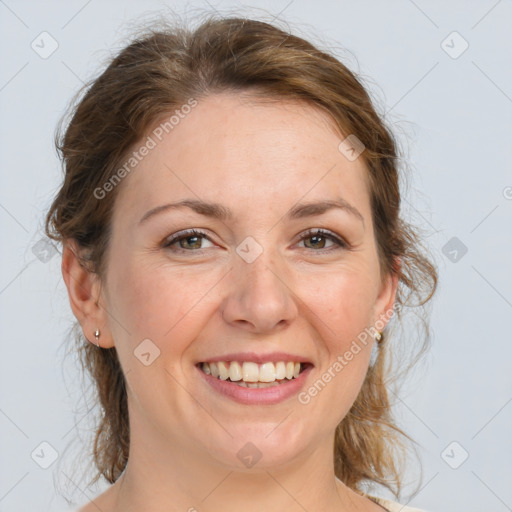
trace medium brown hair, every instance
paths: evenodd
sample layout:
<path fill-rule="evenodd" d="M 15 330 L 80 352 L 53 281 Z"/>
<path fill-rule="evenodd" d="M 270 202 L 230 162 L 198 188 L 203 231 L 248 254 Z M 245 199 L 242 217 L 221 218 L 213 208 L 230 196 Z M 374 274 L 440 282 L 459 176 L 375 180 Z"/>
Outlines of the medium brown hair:
<path fill-rule="evenodd" d="M 400 217 L 400 180 L 398 146 L 392 134 L 376 111 L 368 94 L 356 75 L 332 55 L 270 23 L 247 19 L 210 17 L 194 30 L 171 26 L 148 30 L 125 47 L 111 62 L 103 73 L 84 88 L 82 97 L 74 105 L 64 133 L 57 133 L 56 142 L 65 170 L 64 181 L 46 216 L 46 234 L 61 244 L 73 239 L 81 249 L 82 263 L 101 277 L 105 275 L 112 214 L 119 187 L 115 187 L 104 199 L 98 199 L 93 192 L 112 178 L 136 142 L 142 140 L 157 121 L 194 98 L 198 100 L 218 92 L 253 92 L 264 98 L 280 100 L 300 100 L 328 114 L 342 135 L 354 134 L 363 144 L 373 221 L 382 275 L 398 274 L 399 283 L 396 301 L 399 320 L 405 306 L 424 306 L 433 294 L 438 280 L 435 267 L 426 256 L 417 231 Z M 391 373 L 388 331 L 387 327 L 376 364 L 370 367 L 355 403 L 336 429 L 334 456 L 336 476 L 351 488 L 360 492 L 364 483 L 381 483 L 399 495 L 401 482 L 399 453 L 403 448 L 404 432 L 394 423 L 388 391 Z M 94 380 L 102 412 L 94 443 L 94 459 L 98 471 L 95 481 L 102 476 L 111 484 L 117 480 L 128 462 L 130 437 L 125 381 L 115 348 L 98 349 L 80 333 L 77 340 L 83 366 Z"/>

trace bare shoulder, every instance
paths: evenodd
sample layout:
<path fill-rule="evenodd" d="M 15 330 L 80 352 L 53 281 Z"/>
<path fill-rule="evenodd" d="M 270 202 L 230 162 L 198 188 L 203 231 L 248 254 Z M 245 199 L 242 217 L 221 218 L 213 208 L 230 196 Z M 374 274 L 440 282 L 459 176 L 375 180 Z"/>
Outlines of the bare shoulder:
<path fill-rule="evenodd" d="M 90 503 L 84 505 L 80 508 L 75 510 L 74 512 L 98 512 L 99 509 L 103 512 L 110 512 L 111 508 L 104 508 L 104 506 L 99 504 L 98 500 L 96 499 L 89 502 Z"/>
<path fill-rule="evenodd" d="M 97 512 L 101 509 L 101 512 L 112 512 L 114 509 L 114 499 L 113 486 L 98 496 L 92 499 L 87 503 L 76 509 L 74 512 Z"/>

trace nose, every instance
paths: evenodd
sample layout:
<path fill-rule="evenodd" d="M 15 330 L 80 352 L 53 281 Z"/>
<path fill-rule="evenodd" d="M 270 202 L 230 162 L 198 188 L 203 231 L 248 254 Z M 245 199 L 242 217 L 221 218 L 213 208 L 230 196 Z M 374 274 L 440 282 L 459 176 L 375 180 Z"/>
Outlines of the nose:
<path fill-rule="evenodd" d="M 230 275 L 230 282 L 229 291 L 222 305 L 222 316 L 227 323 L 254 333 L 267 333 L 282 329 L 291 323 L 298 313 L 298 309 L 295 301 L 290 274 L 284 270 L 284 266 L 275 264 L 275 259 L 267 256 L 265 250 L 254 262 L 248 263 L 241 258 L 236 261 Z"/>

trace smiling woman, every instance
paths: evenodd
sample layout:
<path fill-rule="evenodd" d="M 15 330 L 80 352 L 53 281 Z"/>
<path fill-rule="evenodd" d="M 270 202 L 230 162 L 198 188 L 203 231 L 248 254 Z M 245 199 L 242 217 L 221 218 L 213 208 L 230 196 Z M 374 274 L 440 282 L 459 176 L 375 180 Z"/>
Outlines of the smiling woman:
<path fill-rule="evenodd" d="M 300 38 L 267 23 L 246 19 L 211 17 L 195 30 L 172 28 L 149 31 L 120 52 L 103 73 L 87 87 L 58 143 L 65 169 L 65 179 L 47 215 L 46 234 L 63 244 L 62 270 L 72 309 L 83 331 L 77 340 L 84 367 L 94 379 L 103 413 L 93 448 L 98 475 L 113 485 L 81 511 L 125 512 L 144 510 L 346 511 L 413 510 L 364 492 L 368 484 L 383 484 L 400 496 L 402 432 L 393 421 L 386 388 L 392 374 L 390 320 L 400 320 L 407 306 L 423 306 L 434 293 L 438 277 L 412 227 L 401 219 L 398 160 L 395 140 L 376 112 L 364 87 L 342 63 Z"/>

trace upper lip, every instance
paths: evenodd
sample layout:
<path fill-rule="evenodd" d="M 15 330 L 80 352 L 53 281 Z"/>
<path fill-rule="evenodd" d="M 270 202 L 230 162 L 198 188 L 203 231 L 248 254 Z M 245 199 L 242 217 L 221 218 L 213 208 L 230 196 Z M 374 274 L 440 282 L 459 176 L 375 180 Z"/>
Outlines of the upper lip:
<path fill-rule="evenodd" d="M 206 363 L 224 361 L 233 361 L 252 362 L 260 364 L 271 362 L 298 362 L 311 364 L 310 360 L 300 355 L 281 352 L 273 352 L 264 354 L 252 352 L 240 352 L 236 353 L 232 353 L 209 357 L 199 362 L 208 362 Z"/>

